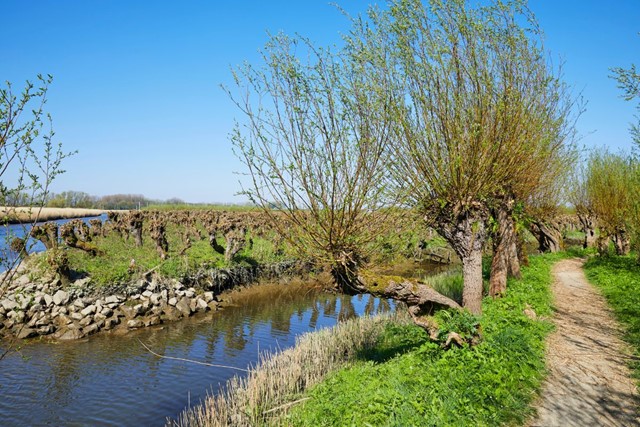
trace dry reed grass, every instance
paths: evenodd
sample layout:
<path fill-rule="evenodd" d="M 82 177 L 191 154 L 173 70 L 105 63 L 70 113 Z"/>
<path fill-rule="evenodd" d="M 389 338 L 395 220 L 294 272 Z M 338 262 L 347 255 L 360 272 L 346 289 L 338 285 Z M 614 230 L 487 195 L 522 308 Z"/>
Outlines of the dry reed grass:
<path fill-rule="evenodd" d="M 107 211 L 96 209 L 64 208 L 53 208 L 45 207 L 41 208 L 35 207 L 0 207 L 0 222 L 13 224 L 16 223 L 27 223 L 37 221 L 41 222 L 62 219 L 67 219 L 94 216 L 99 216 Z"/>
<path fill-rule="evenodd" d="M 373 346 L 382 332 L 385 324 L 391 320 L 401 322 L 409 322 L 408 316 L 400 314 L 386 314 L 370 317 L 363 317 L 351 319 L 332 328 L 302 335 L 296 341 L 295 347 L 275 354 L 263 354 L 257 367 L 251 367 L 246 377 L 233 377 L 217 395 L 208 396 L 202 404 L 185 410 L 176 420 L 168 421 L 167 426 L 242 426 L 277 425 L 288 408 L 306 399 L 300 399 L 302 391 L 318 383 L 329 373 L 345 365 L 356 357 L 363 350 Z"/>

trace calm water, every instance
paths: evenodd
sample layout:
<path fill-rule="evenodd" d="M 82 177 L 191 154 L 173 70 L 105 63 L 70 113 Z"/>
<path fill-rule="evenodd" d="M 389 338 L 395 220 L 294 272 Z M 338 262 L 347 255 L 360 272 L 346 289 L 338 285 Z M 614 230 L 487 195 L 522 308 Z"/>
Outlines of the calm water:
<path fill-rule="evenodd" d="M 303 333 L 335 325 L 340 320 L 366 313 L 384 312 L 393 309 L 393 303 L 366 295 L 351 297 L 325 294 L 302 285 L 263 285 L 233 297 L 233 305 L 221 311 L 158 328 L 142 330 L 124 335 L 97 335 L 83 342 L 51 343 L 37 342 L 24 345 L 19 353 L 13 353 L 0 362 L 0 425 L 107 426 L 162 426 L 166 417 L 176 417 L 183 408 L 196 403 L 237 372 L 156 357 L 145 350 L 138 340 L 143 342 L 156 352 L 164 355 L 244 368 L 256 361 L 260 352 L 287 348 L 295 344 L 295 337 Z"/>
<path fill-rule="evenodd" d="M 16 258 L 16 253 L 9 249 L 9 241 L 15 237 L 24 238 L 30 231 L 32 227 L 32 223 L 22 224 L 0 225 L 0 271 L 6 270 L 8 265 L 13 267 L 13 262 Z M 39 241 L 30 237 L 27 244 L 27 251 L 30 253 L 35 253 L 44 251 L 45 249 L 44 245 Z M 81 219 L 88 224 L 89 220 L 94 219 L 100 219 L 104 221 L 107 219 L 106 213 L 100 216 L 80 218 Z M 54 220 L 54 222 L 60 225 L 72 220 L 73 219 L 62 219 L 58 220 Z M 44 224 L 43 222 L 39 222 L 38 225 Z"/>

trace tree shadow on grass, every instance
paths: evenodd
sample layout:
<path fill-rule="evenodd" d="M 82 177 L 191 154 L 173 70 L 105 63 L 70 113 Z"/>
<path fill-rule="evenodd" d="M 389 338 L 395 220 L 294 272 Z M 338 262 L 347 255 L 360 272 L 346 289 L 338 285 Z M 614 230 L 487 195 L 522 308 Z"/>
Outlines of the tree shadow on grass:
<path fill-rule="evenodd" d="M 429 338 L 425 330 L 413 324 L 404 325 L 390 324 L 386 326 L 382 337 L 378 344 L 372 348 L 364 349 L 357 354 L 358 359 L 364 361 L 372 361 L 376 363 L 382 363 L 420 347 L 431 340 Z"/>

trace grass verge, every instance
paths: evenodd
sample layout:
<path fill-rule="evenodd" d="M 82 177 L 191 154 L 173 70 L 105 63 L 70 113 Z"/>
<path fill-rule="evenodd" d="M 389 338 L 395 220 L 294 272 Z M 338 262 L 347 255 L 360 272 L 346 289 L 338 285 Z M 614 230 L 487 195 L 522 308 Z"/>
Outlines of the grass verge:
<path fill-rule="evenodd" d="M 320 381 L 330 372 L 337 369 L 357 356 L 359 350 L 371 348 L 389 320 L 389 315 L 355 318 L 344 322 L 333 328 L 303 335 L 297 339 L 295 347 L 273 355 L 269 354 L 265 355 L 258 366 L 250 369 L 245 378 L 235 377 L 226 384 L 226 388 L 217 395 L 208 397 L 203 404 L 186 410 L 176 421 L 172 421 L 169 425 L 178 426 L 216 426 L 263 425 L 278 420 L 282 411 L 300 398 L 300 393 Z M 404 323 L 409 321 L 405 316 Z M 394 322 L 402 322 L 396 318 Z"/>
<path fill-rule="evenodd" d="M 544 339 L 553 327 L 549 321 L 529 319 L 523 312 L 529 306 L 540 316 L 549 316 L 551 312 L 551 265 L 565 255 L 532 256 L 530 266 L 523 269 L 523 280 L 510 281 L 507 296 L 498 300 L 485 299 L 483 306 L 483 340 L 478 346 L 443 350 L 438 344 L 431 342 L 422 330 L 412 325 L 400 325 L 388 324 L 376 345 L 363 353 L 357 363 L 334 373 L 306 394 L 310 399 L 294 407 L 282 422 L 286 424 L 327 426 L 344 425 L 430 425 L 464 425 L 487 426 L 522 423 L 531 413 L 530 404 L 536 395 L 544 375 Z M 441 330 L 458 330 L 469 322 L 468 315 L 442 312 L 437 318 Z"/>
<path fill-rule="evenodd" d="M 588 260 L 584 267 L 586 275 L 590 282 L 598 287 L 607 300 L 617 319 L 623 324 L 625 331 L 624 338 L 633 348 L 636 359 L 629 361 L 635 376 L 640 381 L 640 268 L 637 264 L 635 255 L 620 257 L 593 257 Z"/>
<path fill-rule="evenodd" d="M 248 425 L 306 425 L 323 426 L 352 425 L 372 426 L 387 425 L 465 425 L 484 426 L 523 423 L 532 412 L 530 405 L 538 391 L 544 376 L 544 339 L 552 329 L 552 322 L 543 319 L 551 316 L 551 266 L 565 254 L 531 256 L 529 267 L 523 268 L 523 280 L 510 281 L 507 296 L 498 300 L 485 299 L 483 317 L 478 319 L 465 312 L 440 311 L 435 317 L 442 335 L 455 331 L 464 334 L 475 329 L 479 320 L 482 326 L 483 341 L 475 346 L 444 350 L 404 316 L 396 315 L 395 319 L 361 318 L 340 325 L 334 329 L 310 334 L 301 338 L 295 348 L 266 358 L 257 369 L 252 369 L 246 378 L 236 378 L 227 384 L 225 391 L 186 411 L 173 425 L 187 426 Z M 529 307 L 540 317 L 536 321 L 523 313 Z M 442 282 L 453 280 L 447 276 Z"/>

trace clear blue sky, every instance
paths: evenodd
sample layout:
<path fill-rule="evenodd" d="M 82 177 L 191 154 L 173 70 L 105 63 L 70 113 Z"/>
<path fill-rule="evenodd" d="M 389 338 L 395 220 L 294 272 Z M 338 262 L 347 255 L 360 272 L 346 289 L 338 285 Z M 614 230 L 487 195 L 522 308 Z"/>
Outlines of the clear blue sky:
<path fill-rule="evenodd" d="M 225 1 L 194 0 L 170 1 L 86 0 L 0 0 L 0 36 L 3 46 L 0 56 L 0 81 L 11 80 L 16 88 L 39 73 L 54 75 L 54 83 L 50 91 L 48 109 L 52 115 L 57 138 L 67 149 L 80 151 L 63 165 L 68 172 L 54 182 L 53 191 L 77 190 L 96 195 L 133 193 L 159 199 L 178 197 L 190 202 L 244 202 L 234 195 L 240 188 L 235 172 L 242 171 L 242 164 L 233 156 L 227 136 L 238 113 L 219 85 L 231 82 L 229 68 L 246 61 L 257 63 L 257 53 L 267 40 L 267 32 L 301 33 L 321 45 L 340 42 L 340 33 L 348 30 L 348 21 L 326 0 L 247 0 Z M 633 120 L 634 104 L 621 100 L 615 81 L 608 78 L 610 67 L 640 64 L 640 0 L 530 0 L 530 5 L 546 34 L 546 44 L 555 59 L 565 61 L 565 79 L 588 100 L 587 111 L 578 122 L 585 146 L 608 146 L 615 150 L 632 148 L 627 126 Z M 337 0 L 350 13 L 362 12 L 371 1 Z"/>

